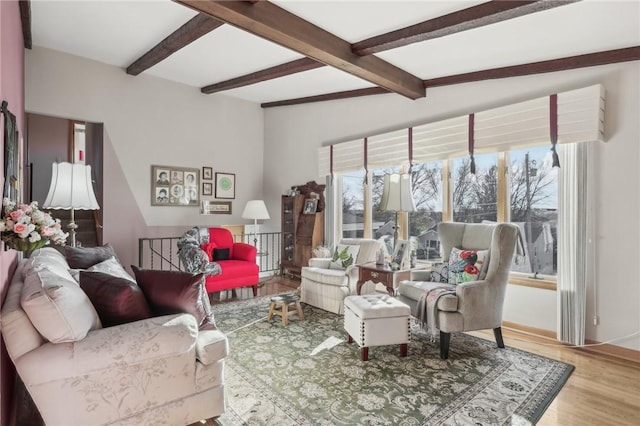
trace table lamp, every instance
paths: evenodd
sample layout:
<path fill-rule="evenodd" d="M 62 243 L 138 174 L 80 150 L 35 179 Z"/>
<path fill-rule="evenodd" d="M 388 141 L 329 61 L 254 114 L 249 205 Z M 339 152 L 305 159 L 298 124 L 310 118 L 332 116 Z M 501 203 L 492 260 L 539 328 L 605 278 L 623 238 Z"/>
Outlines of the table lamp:
<path fill-rule="evenodd" d="M 56 210 L 59 209 L 71 211 L 70 222 L 68 226 L 70 232 L 71 246 L 76 248 L 76 230 L 79 226 L 75 223 L 74 210 L 96 210 L 100 208 L 96 199 L 93 188 L 91 177 L 91 166 L 77 163 L 73 164 L 66 162 L 53 163 L 51 185 L 47 196 L 43 204 L 43 208 Z"/>

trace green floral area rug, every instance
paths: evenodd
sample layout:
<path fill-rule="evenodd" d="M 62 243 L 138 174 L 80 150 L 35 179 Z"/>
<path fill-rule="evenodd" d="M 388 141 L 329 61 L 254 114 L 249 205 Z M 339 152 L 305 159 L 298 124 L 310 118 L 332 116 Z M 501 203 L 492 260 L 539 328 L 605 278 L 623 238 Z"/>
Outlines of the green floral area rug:
<path fill-rule="evenodd" d="M 426 333 L 416 324 L 413 329 L 407 357 L 401 359 L 399 345 L 372 347 L 369 351 L 369 361 L 361 362 L 358 344 L 347 344 L 341 316 L 303 304 L 304 322 L 292 316 L 287 327 L 282 327 L 279 316 L 267 321 L 269 297 L 213 306 L 216 324 L 229 337 L 230 351 L 225 364 L 227 412 L 217 420 L 224 426 L 247 425 L 498 425 L 526 425 L 535 424 L 571 374 L 573 366 L 513 348 L 498 349 L 494 342 L 459 333 L 452 336 L 448 360 L 440 360 L 438 341 L 431 342 Z M 341 343 L 311 355 L 313 350 L 331 337 L 342 339 Z"/>

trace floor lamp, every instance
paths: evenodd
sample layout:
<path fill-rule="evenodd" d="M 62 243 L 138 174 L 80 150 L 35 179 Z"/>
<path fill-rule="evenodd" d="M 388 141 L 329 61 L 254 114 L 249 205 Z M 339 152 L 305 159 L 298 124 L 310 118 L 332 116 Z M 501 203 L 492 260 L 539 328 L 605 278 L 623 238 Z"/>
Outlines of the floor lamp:
<path fill-rule="evenodd" d="M 416 210 L 414 201 L 412 195 L 411 178 L 411 174 L 385 174 L 383 182 L 383 193 L 379 210 L 384 211 L 391 211 L 395 212 L 394 241 L 394 248 L 398 240 L 398 212 L 411 212 Z"/>
<path fill-rule="evenodd" d="M 263 200 L 249 200 L 246 205 L 241 216 L 244 219 L 254 219 L 254 245 L 257 249 L 257 235 L 258 227 L 257 220 L 270 219 L 269 213 Z"/>
<path fill-rule="evenodd" d="M 51 185 L 45 201 L 42 208 L 57 210 L 59 209 L 71 211 L 70 222 L 68 226 L 70 232 L 71 246 L 76 248 L 76 232 L 77 226 L 74 215 L 75 210 L 96 210 L 100 208 L 96 199 L 93 188 L 91 176 L 91 166 L 83 164 L 75 163 L 62 162 L 60 163 L 53 163 Z"/>

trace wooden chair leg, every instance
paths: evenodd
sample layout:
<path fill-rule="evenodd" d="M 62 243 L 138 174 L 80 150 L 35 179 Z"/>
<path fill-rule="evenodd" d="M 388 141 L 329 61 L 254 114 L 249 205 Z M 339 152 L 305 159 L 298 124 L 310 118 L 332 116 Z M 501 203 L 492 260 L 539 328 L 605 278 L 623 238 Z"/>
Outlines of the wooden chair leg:
<path fill-rule="evenodd" d="M 494 335 L 497 345 L 498 348 L 503 348 L 505 347 L 504 344 L 501 329 L 501 327 L 498 327 L 493 329 Z"/>
<path fill-rule="evenodd" d="M 451 335 L 452 334 L 441 331 L 440 332 L 440 358 L 443 359 L 448 359 L 449 347 Z"/>
<path fill-rule="evenodd" d="M 257 297 L 258 289 L 258 285 L 254 285 L 253 287 L 252 285 L 253 296 L 256 297 Z"/>
<path fill-rule="evenodd" d="M 404 343 L 405 344 L 400 344 L 400 357 L 406 357 L 407 355 L 408 348 L 408 344 Z"/>
<path fill-rule="evenodd" d="M 361 360 L 364 361 L 368 361 L 368 352 L 369 348 L 367 347 L 362 347 L 361 350 Z"/>

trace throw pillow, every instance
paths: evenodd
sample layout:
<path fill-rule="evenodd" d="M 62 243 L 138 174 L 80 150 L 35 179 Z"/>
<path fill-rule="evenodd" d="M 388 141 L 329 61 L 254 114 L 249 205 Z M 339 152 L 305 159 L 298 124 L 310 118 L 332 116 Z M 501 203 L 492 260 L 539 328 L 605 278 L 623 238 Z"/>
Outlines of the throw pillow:
<path fill-rule="evenodd" d="M 440 262 L 431 264 L 431 271 L 430 280 L 431 282 L 448 283 L 449 281 L 449 267 L 448 269 L 449 264 L 445 262 Z"/>
<path fill-rule="evenodd" d="M 218 246 L 214 243 L 206 243 L 201 245 L 201 249 L 207 254 L 209 261 L 213 261 L 213 253 L 214 249 Z"/>
<path fill-rule="evenodd" d="M 479 276 L 484 268 L 485 261 L 488 257 L 488 250 L 464 250 L 453 247 L 449 259 L 449 284 L 458 284 L 477 280 Z"/>
<path fill-rule="evenodd" d="M 348 267 L 354 264 L 357 257 L 360 249 L 360 245 L 338 245 L 335 249 L 333 255 L 330 265 L 330 269 L 344 270 Z"/>
<path fill-rule="evenodd" d="M 228 260 L 230 257 L 230 252 L 229 248 L 214 248 L 213 251 L 213 261 L 217 261 Z"/>
<path fill-rule="evenodd" d="M 200 326 L 212 318 L 208 297 L 204 284 L 204 274 L 193 274 L 185 272 L 142 269 L 132 265 L 136 280 L 155 315 L 165 315 L 179 313 L 191 313 L 195 318 Z"/>
<path fill-rule="evenodd" d="M 110 244 L 98 247 L 86 247 L 76 248 L 68 246 L 65 246 L 65 256 L 70 268 L 75 269 L 87 269 L 96 264 L 113 257 L 117 258 L 114 249 Z"/>
<path fill-rule="evenodd" d="M 80 286 L 87 295 L 97 312 L 104 327 L 108 327 L 144 319 L 152 317 L 152 312 L 139 286 L 127 278 L 120 277 L 101 272 L 80 271 Z"/>
<path fill-rule="evenodd" d="M 101 328 L 99 316 L 89 299 L 79 286 L 71 277 L 65 278 L 45 268 L 33 271 L 25 277 L 20 300 L 21 305 L 34 326 L 43 337 L 52 343 L 73 342 L 83 340 L 89 331 Z"/>

